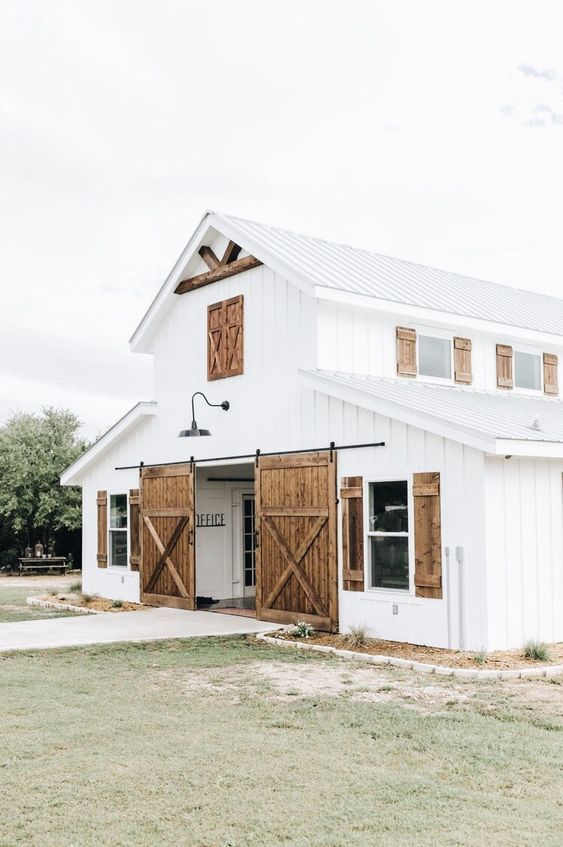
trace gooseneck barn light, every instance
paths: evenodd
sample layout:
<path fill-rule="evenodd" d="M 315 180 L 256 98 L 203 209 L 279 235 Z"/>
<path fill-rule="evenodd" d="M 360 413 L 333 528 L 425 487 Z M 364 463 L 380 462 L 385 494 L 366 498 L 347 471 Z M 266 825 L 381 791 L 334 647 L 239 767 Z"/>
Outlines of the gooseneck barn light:
<path fill-rule="evenodd" d="M 197 395 L 201 396 L 210 407 L 221 407 L 224 411 L 228 411 L 230 407 L 230 403 L 227 400 L 217 404 L 211 403 L 203 393 L 198 391 L 193 394 L 191 399 L 192 415 L 192 421 L 190 429 L 180 431 L 179 437 L 211 436 L 211 432 L 207 429 L 199 429 L 195 418 L 194 403 L 194 399 Z"/>

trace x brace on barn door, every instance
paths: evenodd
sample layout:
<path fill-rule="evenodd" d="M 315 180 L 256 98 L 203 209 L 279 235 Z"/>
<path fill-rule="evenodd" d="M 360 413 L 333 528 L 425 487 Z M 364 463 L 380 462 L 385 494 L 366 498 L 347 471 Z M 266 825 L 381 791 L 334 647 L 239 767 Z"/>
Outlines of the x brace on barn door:
<path fill-rule="evenodd" d="M 188 462 L 191 464 L 198 464 L 212 462 L 226 461 L 251 458 L 258 462 L 261 456 L 266 456 L 291 455 L 303 453 L 330 452 L 331 456 L 333 452 L 340 450 L 359 449 L 374 447 L 385 447 L 386 441 L 344 445 L 336 445 L 335 442 L 330 442 L 330 447 L 302 448 L 294 450 L 262 452 L 258 449 L 253 453 L 216 457 L 201 459 L 196 459 L 192 456 L 183 462 Z M 123 466 L 117 466 L 114 470 L 122 470 L 137 469 L 143 467 L 161 467 L 172 465 L 182 464 L 182 460 L 177 460 L 172 462 L 165 462 L 149 464 L 141 462 L 137 465 Z"/>

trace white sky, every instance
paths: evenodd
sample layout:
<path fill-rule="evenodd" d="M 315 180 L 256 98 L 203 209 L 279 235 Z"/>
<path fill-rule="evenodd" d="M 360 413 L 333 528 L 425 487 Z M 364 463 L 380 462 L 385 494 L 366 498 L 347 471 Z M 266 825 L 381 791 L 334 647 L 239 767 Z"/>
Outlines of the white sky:
<path fill-rule="evenodd" d="M 128 353 L 128 339 L 206 207 L 513 285 L 563 296 L 561 239 L 563 183 L 563 5 L 559 2 L 356 0 L 153 0 L 0 0 L 0 421 L 13 409 L 38 410 L 44 403 L 68 407 L 80 414 L 88 438 L 103 430 L 139 399 L 152 399 L 148 358 Z"/>

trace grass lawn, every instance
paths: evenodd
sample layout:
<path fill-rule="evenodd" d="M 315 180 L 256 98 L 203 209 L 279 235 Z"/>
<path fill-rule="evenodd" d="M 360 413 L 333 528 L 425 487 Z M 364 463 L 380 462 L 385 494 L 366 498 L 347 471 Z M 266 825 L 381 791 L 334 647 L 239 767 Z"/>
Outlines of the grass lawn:
<path fill-rule="evenodd" d="M 47 593 L 48 589 L 44 588 L 11 587 L 2 583 L 0 587 L 0 622 L 10 622 L 34 620 L 56 617 L 72 616 L 74 613 L 67 611 L 61 611 L 29 606 L 26 602 L 27 597 Z"/>
<path fill-rule="evenodd" d="M 563 680 L 462 682 L 395 669 L 354 665 L 335 658 L 279 649 L 240 637 L 6 654 L 0 657 L 0 702 L 3 741 L 0 750 L 0 844 L 54 847 L 197 845 L 203 847 L 267 847 L 273 845 L 308 847 L 487 845 L 562 845 Z"/>

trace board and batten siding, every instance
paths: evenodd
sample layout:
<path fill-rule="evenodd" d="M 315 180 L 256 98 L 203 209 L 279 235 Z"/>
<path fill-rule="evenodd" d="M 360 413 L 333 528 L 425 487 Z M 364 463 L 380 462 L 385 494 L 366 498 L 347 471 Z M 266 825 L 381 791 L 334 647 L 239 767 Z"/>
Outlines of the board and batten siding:
<path fill-rule="evenodd" d="M 563 461 L 487 457 L 485 463 L 488 619 L 489 649 L 521 646 L 529 637 L 550 642 L 563 640 L 563 563 L 562 485 Z"/>
<path fill-rule="evenodd" d="M 397 378 L 396 332 L 398 327 L 415 327 L 418 334 L 423 334 L 425 325 L 404 315 L 383 314 L 374 309 L 368 309 L 319 300 L 317 308 L 318 319 L 317 340 L 317 367 L 328 370 L 391 378 Z M 492 331 L 488 333 L 472 331 L 456 323 L 452 315 L 451 324 L 439 327 L 427 322 L 426 327 L 430 333 L 434 330 L 451 331 L 452 337 L 471 341 L 471 388 L 497 391 L 496 344 L 510 345 L 542 354 L 549 349 L 550 353 L 558 355 L 559 361 L 563 361 L 563 349 L 544 343 L 540 344 L 518 343 L 518 329 L 514 328 L 513 334 L 500 336 Z"/>

